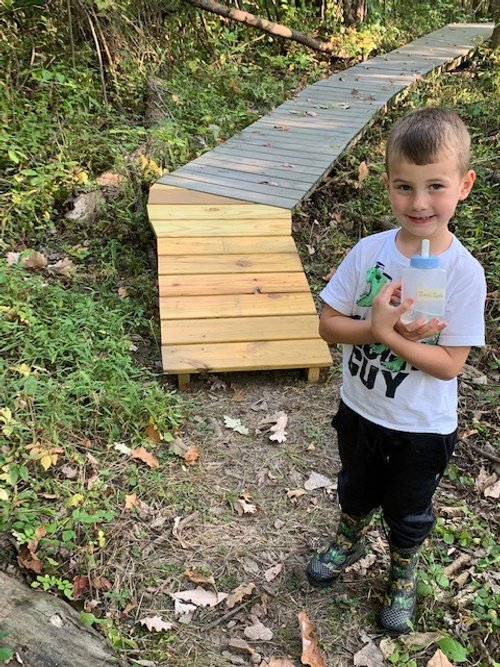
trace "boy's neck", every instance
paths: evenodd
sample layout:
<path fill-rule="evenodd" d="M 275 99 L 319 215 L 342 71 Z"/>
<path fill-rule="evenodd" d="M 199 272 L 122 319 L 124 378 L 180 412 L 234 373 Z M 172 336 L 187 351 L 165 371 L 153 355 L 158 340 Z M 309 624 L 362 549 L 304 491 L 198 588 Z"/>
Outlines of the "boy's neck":
<path fill-rule="evenodd" d="M 416 254 L 420 254 L 422 242 L 422 238 L 410 235 L 403 229 L 399 229 L 395 241 L 397 249 L 406 257 L 410 258 Z M 444 229 L 438 236 L 430 238 L 430 255 L 439 255 L 446 251 L 451 245 L 453 238 L 453 234 L 448 229 Z"/>

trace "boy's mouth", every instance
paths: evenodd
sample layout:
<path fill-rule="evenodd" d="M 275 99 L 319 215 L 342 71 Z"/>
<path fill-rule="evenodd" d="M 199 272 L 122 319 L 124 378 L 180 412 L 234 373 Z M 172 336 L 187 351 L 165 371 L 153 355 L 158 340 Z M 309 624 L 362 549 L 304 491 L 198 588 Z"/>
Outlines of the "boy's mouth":
<path fill-rule="evenodd" d="M 434 215 L 428 216 L 413 216 L 409 215 L 408 218 L 413 222 L 420 224 L 426 223 L 435 217 Z"/>

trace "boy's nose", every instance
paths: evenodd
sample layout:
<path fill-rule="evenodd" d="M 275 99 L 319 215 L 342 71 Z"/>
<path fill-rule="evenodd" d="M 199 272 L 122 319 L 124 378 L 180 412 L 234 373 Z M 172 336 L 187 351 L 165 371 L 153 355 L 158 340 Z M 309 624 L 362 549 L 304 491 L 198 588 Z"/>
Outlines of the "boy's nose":
<path fill-rule="evenodd" d="M 417 211 L 421 211 L 427 209 L 427 196 L 425 193 L 421 193 L 415 192 L 412 203 L 412 208 Z"/>

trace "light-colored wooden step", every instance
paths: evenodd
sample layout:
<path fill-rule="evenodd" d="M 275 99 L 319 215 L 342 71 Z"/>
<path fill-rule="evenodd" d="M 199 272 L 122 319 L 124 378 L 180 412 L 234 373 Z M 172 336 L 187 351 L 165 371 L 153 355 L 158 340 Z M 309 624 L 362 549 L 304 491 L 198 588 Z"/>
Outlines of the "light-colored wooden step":
<path fill-rule="evenodd" d="M 223 237 L 209 237 L 165 238 L 158 239 L 157 248 L 159 256 L 170 255 L 208 255 L 223 254 L 232 255 L 284 253 L 296 253 L 296 246 L 291 236 L 287 236 Z"/>
<path fill-rule="evenodd" d="M 301 293 L 241 294 L 229 295 L 160 297 L 160 319 L 189 319 L 198 318 L 240 317 L 300 314 L 315 314 L 316 310 L 310 291 Z"/>
<path fill-rule="evenodd" d="M 202 372 L 221 371 L 226 372 L 242 370 L 260 370 L 298 368 L 327 367 L 331 365 L 331 357 L 327 346 L 320 338 L 311 339 L 245 342 L 183 345 L 168 345 L 162 346 L 163 366 L 167 373 L 179 375 Z"/>
<path fill-rule="evenodd" d="M 279 292 L 307 292 L 309 288 L 304 272 L 284 273 L 245 273 L 231 276 L 230 281 L 227 274 L 208 274 L 202 273 L 195 275 L 159 275 L 159 296 L 187 296 L 233 294 L 263 294 Z M 202 263 L 199 270 L 203 271 Z"/>
<path fill-rule="evenodd" d="M 316 314 L 304 315 L 234 317 L 210 319 L 165 319 L 161 321 L 161 337 L 164 345 L 176 345 L 200 343 L 213 343 L 255 341 L 262 340 L 287 340 L 312 339 L 318 336 L 318 319 Z"/>
<path fill-rule="evenodd" d="M 300 259 L 296 253 L 289 253 L 285 254 L 222 255 L 184 256 L 158 256 L 159 273 L 164 274 L 168 273 L 177 275 L 198 274 L 201 269 L 204 273 L 227 274 L 270 272 L 298 272 L 302 271 Z"/>
<path fill-rule="evenodd" d="M 207 237 L 212 236 L 231 237 L 254 236 L 260 237 L 269 236 L 282 236 L 291 234 L 291 217 L 289 212 L 288 218 L 275 218 L 270 211 L 268 217 L 256 219 L 247 218 L 237 219 L 176 219 L 172 220 L 158 219 L 150 220 L 157 237 Z M 155 210 L 156 206 L 149 206 L 147 211 Z"/>

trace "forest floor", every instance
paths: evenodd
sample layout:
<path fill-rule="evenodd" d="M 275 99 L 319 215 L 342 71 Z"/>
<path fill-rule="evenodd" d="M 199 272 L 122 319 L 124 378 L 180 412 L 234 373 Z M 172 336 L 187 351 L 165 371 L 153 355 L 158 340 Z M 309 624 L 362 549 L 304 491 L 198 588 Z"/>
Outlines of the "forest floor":
<path fill-rule="evenodd" d="M 130 610 L 129 621 L 158 616 L 175 627 L 163 643 L 155 632 L 141 639 L 141 646 L 157 665 L 176 667 L 221 667 L 250 664 L 290 667 L 301 664 L 302 642 L 298 613 L 305 612 L 313 625 L 325 663 L 314 657 L 311 666 L 383 665 L 382 654 L 394 664 L 426 665 L 449 630 L 462 633 L 470 621 L 476 580 L 482 588 L 498 590 L 499 574 L 487 566 L 490 542 L 499 522 L 492 512 L 497 501 L 484 496 L 484 489 L 494 481 L 494 466 L 467 446 L 467 433 L 457 449 L 452 468 L 461 472 L 444 478 L 436 498 L 440 525 L 425 547 L 420 582 L 421 593 L 415 629 L 408 642 L 390 642 L 376 625 L 388 563 L 387 541 L 379 517 L 368 534 L 369 549 L 366 557 L 353 567 L 330 589 L 314 590 L 304 577 L 305 566 L 314 552 L 328 543 L 335 531 L 339 513 L 336 497 L 336 476 L 340 466 L 335 435 L 329 421 L 338 403 L 339 373 L 335 368 L 317 384 L 307 384 L 299 371 L 208 376 L 194 381 L 182 438 L 185 446 L 199 449 L 199 459 L 193 465 L 170 465 L 164 481 L 170 501 L 157 508 L 142 506 L 129 530 L 123 525 L 115 560 L 108 565 L 121 574 L 121 588 L 133 588 L 137 606 Z M 480 631 L 470 633 L 470 640 L 486 666 L 498 650 L 497 638 Z M 191 620 L 183 623 L 174 611 L 173 592 L 198 603 Z M 278 414 L 287 416 L 284 442 L 269 439 Z M 230 595 L 212 607 L 202 606 L 208 601 L 198 589 Z M 366 662 L 352 657 L 364 648 Z M 474 389 L 464 383 L 465 392 Z"/>

